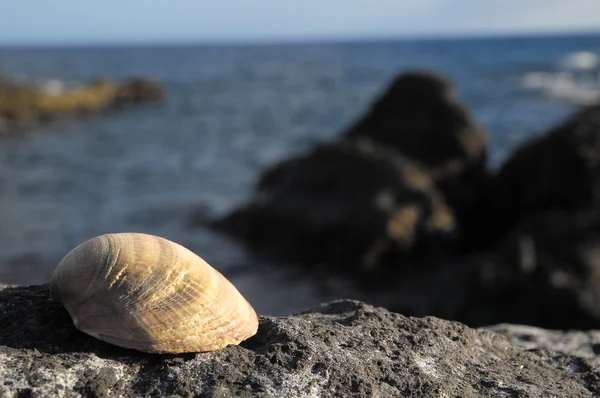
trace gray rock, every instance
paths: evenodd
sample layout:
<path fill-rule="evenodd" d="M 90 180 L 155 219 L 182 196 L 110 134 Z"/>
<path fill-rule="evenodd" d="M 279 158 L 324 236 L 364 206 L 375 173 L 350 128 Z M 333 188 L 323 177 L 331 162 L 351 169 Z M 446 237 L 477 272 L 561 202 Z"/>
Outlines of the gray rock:
<path fill-rule="evenodd" d="M 600 203 L 600 127 L 600 104 L 584 108 L 571 116 L 559 125 L 523 144 L 513 152 L 494 177 L 489 180 L 464 227 L 471 233 L 466 237 L 470 245 L 492 246 L 507 233 L 527 217 L 542 211 L 555 210 L 565 210 L 576 211 L 597 207 Z"/>
<path fill-rule="evenodd" d="M 456 238 L 457 230 L 454 215 L 429 175 L 413 162 L 394 152 L 366 140 L 318 145 L 307 153 L 279 163 L 265 171 L 258 182 L 256 194 L 250 202 L 211 224 L 216 230 L 226 232 L 243 242 L 256 253 L 265 252 L 285 260 L 302 263 L 313 269 L 337 269 L 367 277 L 390 271 L 401 272 L 409 262 L 425 263 L 441 256 Z"/>
<path fill-rule="evenodd" d="M 486 166 L 488 139 L 487 134 L 475 119 L 459 97 L 455 85 L 447 78 L 436 72 L 424 70 L 415 70 L 402 73 L 395 77 L 386 89 L 373 103 L 368 111 L 342 134 L 343 139 L 367 138 L 402 154 L 426 169 L 460 221 L 463 215 L 474 203 L 482 184 L 488 177 Z"/>
<path fill-rule="evenodd" d="M 403 272 L 412 264 L 419 268 L 457 249 L 457 238 L 462 235 L 461 220 L 464 214 L 470 214 L 483 184 L 489 178 L 486 166 L 487 150 L 487 136 L 458 97 L 453 84 L 446 78 L 430 71 L 410 71 L 399 74 L 359 120 L 334 140 L 316 145 L 306 152 L 282 161 L 266 169 L 260 176 L 251 200 L 210 225 L 219 231 L 225 232 L 245 243 L 256 253 L 274 256 L 286 261 L 299 262 L 311 268 L 333 268 L 359 275 L 357 279 L 382 273 Z M 191 215 L 190 226 L 204 226 L 205 221 L 201 211 L 199 216 Z"/>
<path fill-rule="evenodd" d="M 483 329 L 472 329 L 464 325 L 431 317 L 410 318 L 354 301 L 337 301 L 297 315 L 277 318 L 262 316 L 258 334 L 244 343 L 213 353 L 174 355 L 149 355 L 108 345 L 77 331 L 65 310 L 50 299 L 47 286 L 0 287 L 0 396 L 105 396 L 208 396 L 212 397 L 247 396 L 300 397 L 311 396 L 368 397 L 408 396 L 431 397 L 582 397 L 595 395 L 600 389 L 600 368 L 595 362 L 578 356 L 536 348 L 524 349 L 512 344 L 502 335 Z"/>
<path fill-rule="evenodd" d="M 512 345 L 528 350 L 542 348 L 548 350 L 577 356 L 588 359 L 596 364 L 600 364 L 600 331 L 596 330 L 584 331 L 567 331 L 549 330 L 531 326 L 523 325 L 500 324 L 485 328 L 487 329 L 506 336 Z"/>

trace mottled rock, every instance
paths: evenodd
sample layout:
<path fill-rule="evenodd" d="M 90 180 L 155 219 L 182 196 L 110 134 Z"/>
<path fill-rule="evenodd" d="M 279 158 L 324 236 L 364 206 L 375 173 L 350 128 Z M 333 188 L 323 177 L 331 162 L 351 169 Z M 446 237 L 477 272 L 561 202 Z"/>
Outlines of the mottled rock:
<path fill-rule="evenodd" d="M 399 75 L 376 101 L 368 113 L 333 142 L 318 145 L 308 152 L 276 164 L 261 174 L 254 197 L 250 202 L 214 225 L 248 243 L 252 248 L 290 260 L 308 264 L 354 271 L 377 271 L 402 268 L 408 263 L 422 264 L 456 249 L 455 239 L 462 231 L 462 216 L 470 211 L 488 174 L 486 168 L 486 135 L 457 97 L 451 83 L 444 78 L 431 72 L 410 72 Z"/>
<path fill-rule="evenodd" d="M 519 147 L 502 166 L 498 174 L 486 184 L 486 189 L 471 214 L 468 228 L 472 233 L 467 237 L 471 245 L 489 246 L 495 243 L 521 220 L 537 212 L 556 209 L 577 210 L 600 205 L 600 104 L 581 110 L 557 127 Z"/>
<path fill-rule="evenodd" d="M 149 355 L 112 346 L 76 331 L 65 309 L 50 300 L 47 286 L 8 287 L 0 291 L 0 395 L 7 396 L 59 397 L 64 396 L 198 396 L 227 397 L 231 396 L 324 397 L 404 396 L 437 397 L 443 396 L 586 397 L 600 391 L 600 369 L 595 361 L 567 353 L 549 351 L 533 346 L 524 349 L 510 343 L 505 337 L 487 330 L 469 328 L 461 324 L 433 318 L 410 318 L 354 301 L 340 301 L 321 306 L 301 314 L 284 317 L 261 317 L 258 334 L 240 346 L 232 346 L 214 353 L 174 355 Z"/>
<path fill-rule="evenodd" d="M 520 214 L 527 213 L 533 210 L 558 207 L 570 209 L 581 208 L 591 204 L 597 204 L 600 196 L 600 105 L 583 110 L 574 115 L 561 125 L 517 150 L 501 169 L 497 182 L 501 184 L 512 204 L 517 206 Z"/>
<path fill-rule="evenodd" d="M 369 111 L 343 134 L 344 139 L 365 138 L 397 151 L 426 169 L 441 190 L 447 201 L 457 214 L 461 215 L 474 201 L 481 182 L 487 178 L 486 160 L 487 156 L 487 138 L 485 133 L 459 99 L 451 82 L 439 74 L 425 71 L 415 71 L 401 74 L 394 79 L 386 90 L 374 103 Z"/>
<path fill-rule="evenodd" d="M 512 345 L 527 350 L 533 350 L 541 348 L 547 350 L 585 358 L 592 362 L 596 365 L 600 365 L 600 330 L 586 330 L 588 331 L 574 330 L 563 331 L 557 330 L 551 330 L 525 325 L 501 324 L 487 327 L 485 328 L 505 336 Z"/>
<path fill-rule="evenodd" d="M 157 84 L 146 78 L 133 78 L 122 83 L 118 84 L 106 78 L 100 78 L 88 84 L 77 83 L 74 89 L 65 89 L 65 83 L 58 80 L 54 81 L 57 90 L 49 90 L 26 83 L 17 83 L 6 80 L 0 80 L 0 119 L 5 125 L 0 127 L 0 131 L 16 131 L 39 126 L 58 119 L 87 116 L 125 107 L 126 106 L 161 100 L 164 96 L 164 90 Z"/>
<path fill-rule="evenodd" d="M 575 211 L 554 209 L 536 213 L 528 217 L 523 218 L 501 243 L 495 253 L 493 263 L 486 268 L 487 278 L 482 279 L 478 297 L 479 302 L 493 303 L 497 313 L 494 318 L 489 320 L 496 323 L 500 320 L 513 323 L 523 323 L 552 328 L 600 328 L 600 214 L 597 210 Z"/>
<path fill-rule="evenodd" d="M 138 77 L 129 80 L 118 87 L 113 104 L 116 107 L 121 107 L 134 105 L 146 102 L 151 102 L 158 101 L 164 98 L 164 89 L 156 83 L 147 78 L 142 77 Z"/>
<path fill-rule="evenodd" d="M 493 259 L 482 265 L 479 283 L 471 285 L 469 305 L 455 318 L 470 324 L 506 322 L 527 324 L 550 328 L 592 329 L 600 327 L 600 214 L 598 210 L 600 189 L 600 105 L 581 110 L 557 127 L 525 144 L 510 157 L 496 176 L 489 181 L 478 205 L 473 207 L 473 215 L 467 224 L 466 247 L 491 248 L 494 252 Z"/>
<path fill-rule="evenodd" d="M 529 142 L 516 151 L 493 177 L 485 169 L 486 137 L 456 96 L 451 84 L 443 78 L 430 73 L 414 72 L 398 76 L 365 116 L 338 139 L 274 166 L 262 174 L 251 202 L 215 224 L 263 253 L 278 255 L 285 260 L 299 261 L 321 269 L 334 268 L 357 273 L 360 284 L 378 292 L 394 291 L 395 299 L 387 302 L 390 308 L 409 315 L 434 315 L 476 326 L 501 322 L 522 323 L 554 328 L 600 328 L 600 212 L 600 104 L 580 111 L 559 126 Z"/>
<path fill-rule="evenodd" d="M 232 234 L 255 248 L 268 251 L 282 257 L 307 264 L 336 268 L 352 272 L 370 272 L 393 264 L 397 266 L 409 255 L 415 258 L 421 255 L 431 256 L 440 251 L 455 233 L 455 222 L 453 214 L 427 174 L 411 162 L 368 141 L 358 141 L 350 143 L 322 144 L 306 154 L 278 164 L 265 172 L 259 180 L 256 197 L 247 205 L 218 221 L 215 226 Z"/>
<path fill-rule="evenodd" d="M 447 259 L 416 279 L 417 272 L 412 271 L 393 283 L 399 287 L 395 296 L 397 301 L 392 308 L 407 313 L 419 315 L 425 313 L 466 323 L 471 326 L 479 326 L 507 322 L 559 329 L 591 329 L 600 328 L 600 212 L 596 210 L 575 211 L 554 209 L 536 213 L 522 219 L 514 229 L 498 243 L 494 250 Z M 414 301 L 409 301 L 409 295 L 415 297 Z M 414 287 L 409 291 L 404 284 Z"/>
<path fill-rule="evenodd" d="M 8 122 L 4 117 L 0 116 L 0 134 L 5 133 L 8 129 Z"/>

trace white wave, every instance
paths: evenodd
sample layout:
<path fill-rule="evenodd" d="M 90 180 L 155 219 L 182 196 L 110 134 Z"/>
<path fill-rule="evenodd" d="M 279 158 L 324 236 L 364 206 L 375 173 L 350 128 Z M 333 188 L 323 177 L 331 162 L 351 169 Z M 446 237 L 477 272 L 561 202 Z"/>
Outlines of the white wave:
<path fill-rule="evenodd" d="M 544 97 L 556 100 L 566 101 L 582 105 L 588 105 L 600 103 L 600 72 L 598 58 L 594 53 L 586 51 L 582 51 L 569 54 L 559 63 L 559 70 L 555 72 L 533 71 L 525 74 L 522 80 L 522 86 L 527 89 L 539 91 Z"/>
<path fill-rule="evenodd" d="M 590 105 L 600 102 L 600 80 L 592 81 L 586 81 L 582 82 L 577 80 L 571 75 L 559 75 L 545 90 L 546 95 L 551 98 L 565 100 L 584 105 Z"/>
<path fill-rule="evenodd" d="M 564 68 L 569 69 L 592 70 L 597 68 L 599 64 L 598 56 L 594 53 L 589 51 L 578 51 L 580 52 L 575 52 L 568 55 L 563 59 L 561 63 Z"/>
<path fill-rule="evenodd" d="M 523 87 L 531 89 L 541 89 L 547 86 L 549 82 L 552 78 L 552 74 L 545 72 L 530 72 L 525 75 L 523 79 Z"/>

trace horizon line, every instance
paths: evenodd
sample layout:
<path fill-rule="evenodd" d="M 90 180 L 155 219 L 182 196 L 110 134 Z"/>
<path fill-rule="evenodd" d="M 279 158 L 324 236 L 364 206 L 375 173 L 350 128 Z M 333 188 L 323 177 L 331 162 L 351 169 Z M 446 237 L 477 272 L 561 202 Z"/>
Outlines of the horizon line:
<path fill-rule="evenodd" d="M 229 46 L 233 47 L 240 46 L 281 45 L 355 43 L 375 41 L 414 41 L 461 40 L 527 38 L 540 38 L 558 36 L 589 36 L 600 35 L 600 27 L 598 28 L 511 31 L 507 30 L 483 31 L 444 32 L 393 34 L 379 34 L 355 36 L 343 35 L 272 37 L 255 38 L 251 39 L 233 38 L 212 38 L 208 39 L 196 38 L 161 39 L 157 38 L 139 39 L 107 40 L 93 39 L 85 41 L 48 41 L 0 42 L 0 49 L 57 48 L 67 48 L 96 47 L 100 48 L 113 47 L 144 47 L 181 46 Z"/>

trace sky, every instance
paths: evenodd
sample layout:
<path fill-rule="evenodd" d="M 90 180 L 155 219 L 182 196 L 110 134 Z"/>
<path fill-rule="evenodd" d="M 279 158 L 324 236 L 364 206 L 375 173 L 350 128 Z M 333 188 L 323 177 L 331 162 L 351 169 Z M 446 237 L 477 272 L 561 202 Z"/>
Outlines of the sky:
<path fill-rule="evenodd" d="M 393 37 L 447 36 L 560 32 L 600 31 L 600 0 L 212 0 L 108 0 L 96 1 L 74 0 L 0 0 L 0 45 L 47 44 L 61 44 L 191 42 L 246 42 Z"/>

